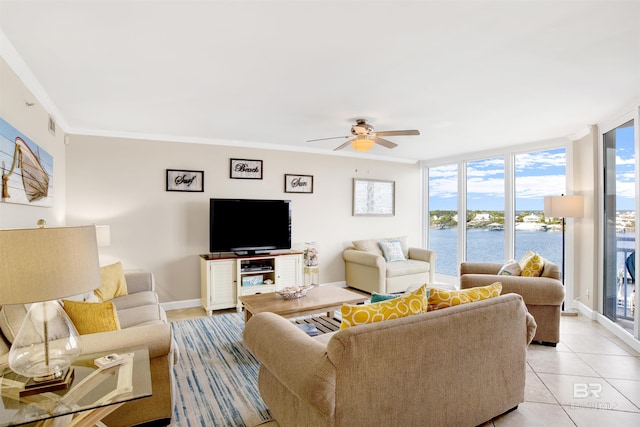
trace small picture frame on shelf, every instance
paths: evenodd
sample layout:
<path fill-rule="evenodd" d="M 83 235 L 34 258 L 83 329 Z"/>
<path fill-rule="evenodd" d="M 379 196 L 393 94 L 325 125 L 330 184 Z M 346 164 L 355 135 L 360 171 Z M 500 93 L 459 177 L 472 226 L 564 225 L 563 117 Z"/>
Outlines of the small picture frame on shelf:
<path fill-rule="evenodd" d="M 263 160 L 239 159 L 230 159 L 230 179 L 263 179 Z"/>
<path fill-rule="evenodd" d="M 313 175 L 301 175 L 285 174 L 285 193 L 313 193 Z"/>
<path fill-rule="evenodd" d="M 166 191 L 185 192 L 204 192 L 204 171 L 180 170 L 166 169 Z"/>

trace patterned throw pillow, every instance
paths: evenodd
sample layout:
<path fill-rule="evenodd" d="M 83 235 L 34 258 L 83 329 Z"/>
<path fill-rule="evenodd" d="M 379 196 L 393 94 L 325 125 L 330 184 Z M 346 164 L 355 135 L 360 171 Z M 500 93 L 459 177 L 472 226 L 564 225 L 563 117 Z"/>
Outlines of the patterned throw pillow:
<path fill-rule="evenodd" d="M 372 304 L 356 305 L 344 304 L 341 308 L 342 321 L 340 329 L 344 329 L 353 326 L 409 316 L 426 311 L 427 305 L 427 290 L 425 284 L 415 291 L 403 296 L 393 299 Z"/>
<path fill-rule="evenodd" d="M 501 268 L 498 273 L 498 275 L 513 276 L 520 276 L 521 274 L 521 268 L 518 262 L 512 259 L 512 260 L 507 261 Z"/>
<path fill-rule="evenodd" d="M 93 303 L 91 302 L 80 302 L 68 300 L 63 300 L 64 309 L 80 335 L 117 330 L 121 329 L 115 306 L 112 302 Z"/>
<path fill-rule="evenodd" d="M 379 245 L 384 257 L 387 262 L 402 261 L 406 260 L 401 245 L 399 241 L 379 241 Z"/>
<path fill-rule="evenodd" d="M 544 259 L 537 253 L 529 250 L 523 257 L 519 262 L 521 269 L 521 276 L 526 277 L 538 277 L 541 275 L 544 265 Z"/>
<path fill-rule="evenodd" d="M 452 306 L 474 302 L 499 296 L 502 290 L 502 286 L 501 282 L 496 282 L 488 286 L 471 288 L 462 290 L 448 290 L 432 288 L 429 289 L 428 306 L 428 311 L 436 310 Z"/>

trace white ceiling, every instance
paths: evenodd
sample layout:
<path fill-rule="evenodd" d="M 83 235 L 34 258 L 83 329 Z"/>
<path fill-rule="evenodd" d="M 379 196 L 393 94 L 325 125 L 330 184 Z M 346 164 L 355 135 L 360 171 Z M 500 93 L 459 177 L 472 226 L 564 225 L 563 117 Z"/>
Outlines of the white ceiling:
<path fill-rule="evenodd" d="M 421 1 L 403 2 L 337 1 L 21 1 L 0 0 L 0 41 L 5 41 L 1 52 L 16 52 L 48 95 L 56 119 L 68 133 L 133 136 L 184 141 L 260 146 L 331 153 L 343 140 L 306 143 L 308 139 L 347 135 L 355 118 L 366 117 L 377 130 L 420 129 L 421 136 L 388 137 L 400 146 L 394 149 L 375 147 L 369 154 L 390 159 L 430 159 L 571 135 L 605 119 L 640 98 L 640 1 Z M 342 152 L 354 154 L 350 146 Z"/>

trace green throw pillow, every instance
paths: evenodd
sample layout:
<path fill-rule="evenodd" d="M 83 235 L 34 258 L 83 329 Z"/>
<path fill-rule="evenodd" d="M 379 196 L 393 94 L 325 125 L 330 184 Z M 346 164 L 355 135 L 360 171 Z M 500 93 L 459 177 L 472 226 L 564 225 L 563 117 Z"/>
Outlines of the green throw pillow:
<path fill-rule="evenodd" d="M 371 296 L 371 303 L 375 303 L 388 300 L 394 299 L 400 296 L 401 295 L 387 294 L 373 293 Z"/>

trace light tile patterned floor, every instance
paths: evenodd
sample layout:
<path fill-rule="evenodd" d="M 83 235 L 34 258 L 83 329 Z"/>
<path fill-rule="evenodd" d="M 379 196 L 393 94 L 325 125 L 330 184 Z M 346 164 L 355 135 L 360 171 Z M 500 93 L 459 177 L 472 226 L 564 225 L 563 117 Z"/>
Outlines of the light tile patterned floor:
<path fill-rule="evenodd" d="M 532 344 L 528 349 L 525 400 L 516 410 L 488 422 L 484 426 L 508 427 L 545 426 L 559 427 L 563 426 L 596 427 L 612 425 L 619 427 L 640 427 L 640 354 L 627 346 L 598 323 L 581 316 L 573 317 L 561 317 L 561 341 L 556 348 Z M 197 317 L 207 315 L 201 308 L 170 311 L 168 315 L 170 321 Z"/>
<path fill-rule="evenodd" d="M 516 410 L 483 424 L 487 426 L 561 426 L 596 427 L 612 425 L 640 427 L 640 354 L 627 346 L 599 324 L 581 316 L 576 317 L 562 316 L 561 321 L 561 341 L 556 348 L 530 344 L 527 357 L 527 373 L 524 402 Z"/>

